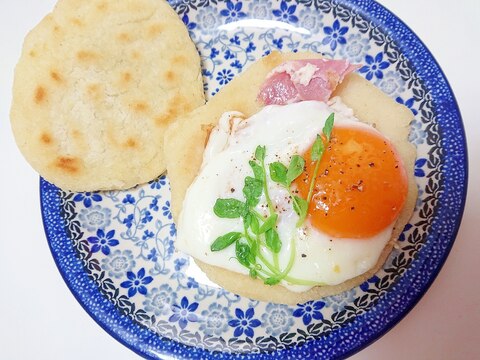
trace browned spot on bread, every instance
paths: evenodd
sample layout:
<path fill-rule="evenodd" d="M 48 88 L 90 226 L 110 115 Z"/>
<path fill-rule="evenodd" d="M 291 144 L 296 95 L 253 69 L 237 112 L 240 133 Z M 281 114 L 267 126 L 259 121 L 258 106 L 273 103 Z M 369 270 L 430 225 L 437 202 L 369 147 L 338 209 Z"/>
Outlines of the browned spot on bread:
<path fill-rule="evenodd" d="M 86 89 L 87 95 L 94 99 L 95 99 L 99 100 L 101 97 L 101 89 L 100 85 L 96 83 L 92 83 L 92 84 L 87 85 Z"/>
<path fill-rule="evenodd" d="M 206 133 L 205 142 L 204 141 L 204 146 L 205 148 L 207 144 L 214 126 L 213 124 L 202 124 L 201 126 L 201 130 Z"/>
<path fill-rule="evenodd" d="M 129 138 L 128 140 L 127 138 L 126 144 L 125 142 L 126 147 L 133 148 L 137 147 L 137 143 L 133 138 Z"/>
<path fill-rule="evenodd" d="M 148 36 L 151 37 L 155 37 L 162 32 L 163 28 L 163 26 L 164 25 L 156 23 L 158 24 L 153 24 L 148 27 L 147 32 Z"/>
<path fill-rule="evenodd" d="M 29 53 L 29 56 L 32 57 L 36 57 L 36 52 L 33 50 L 32 49 Z"/>
<path fill-rule="evenodd" d="M 78 158 L 67 156 L 59 156 L 54 163 L 54 166 L 69 173 L 75 173 L 79 171 L 80 164 L 80 160 Z"/>
<path fill-rule="evenodd" d="M 72 24 L 79 27 L 83 26 L 83 22 L 80 19 L 76 18 L 72 18 L 71 21 Z"/>
<path fill-rule="evenodd" d="M 134 102 L 136 103 L 132 103 L 131 106 L 132 107 L 134 111 L 139 112 L 144 112 L 148 110 L 149 106 L 147 103 L 141 102 Z"/>
<path fill-rule="evenodd" d="M 47 94 L 45 88 L 41 86 L 37 86 L 36 90 L 35 91 L 34 100 L 36 104 L 40 104 L 46 100 Z"/>
<path fill-rule="evenodd" d="M 90 61 L 95 60 L 99 56 L 94 52 L 86 50 L 79 50 L 76 55 L 78 60 L 83 61 Z"/>
<path fill-rule="evenodd" d="M 52 137 L 47 133 L 45 132 L 41 134 L 40 139 L 41 142 L 48 145 L 52 143 Z"/>
<path fill-rule="evenodd" d="M 175 80 L 176 76 L 174 72 L 170 70 L 168 70 L 165 74 L 165 80 L 168 82 L 173 82 Z"/>
<path fill-rule="evenodd" d="M 126 83 L 130 81 L 132 79 L 132 75 L 128 72 L 123 72 L 125 73 L 122 73 L 121 77 L 122 81 Z"/>
<path fill-rule="evenodd" d="M 73 138 L 78 139 L 80 139 L 82 137 L 82 133 L 79 130 L 75 129 L 71 132 Z"/>
<path fill-rule="evenodd" d="M 57 25 L 56 24 L 53 28 L 53 31 L 58 33 L 60 31 L 60 27 Z"/>
<path fill-rule="evenodd" d="M 56 82 L 62 82 L 63 79 L 62 78 L 57 71 L 53 70 L 51 70 L 50 73 L 50 77 Z"/>
<path fill-rule="evenodd" d="M 123 32 L 119 34 L 118 35 L 117 37 L 120 41 L 125 42 L 130 42 L 132 40 L 130 34 Z"/>
<path fill-rule="evenodd" d="M 169 105 L 164 113 L 154 118 L 155 124 L 158 126 L 162 126 L 168 124 L 174 120 L 180 114 L 186 113 L 189 109 L 188 101 L 183 97 L 179 95 L 175 95 L 169 101 Z"/>
<path fill-rule="evenodd" d="M 173 59 L 173 63 L 176 65 L 183 66 L 187 64 L 188 62 L 188 61 L 185 56 L 181 55 L 175 55 Z"/>
<path fill-rule="evenodd" d="M 100 11 L 106 11 L 108 8 L 108 4 L 105 2 L 101 2 L 97 4 L 96 8 Z"/>
<path fill-rule="evenodd" d="M 132 59 L 137 60 L 141 58 L 141 56 L 140 52 L 139 52 L 135 50 L 133 51 L 132 51 L 131 55 Z"/>

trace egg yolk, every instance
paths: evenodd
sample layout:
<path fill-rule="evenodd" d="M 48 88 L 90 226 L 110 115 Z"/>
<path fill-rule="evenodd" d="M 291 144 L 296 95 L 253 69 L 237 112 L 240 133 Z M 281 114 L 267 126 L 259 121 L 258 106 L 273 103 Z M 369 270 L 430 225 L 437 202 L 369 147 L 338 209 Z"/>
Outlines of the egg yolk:
<path fill-rule="evenodd" d="M 405 202 L 408 189 L 407 176 L 401 160 L 390 141 L 372 130 L 356 127 L 335 126 L 332 132 L 330 140 L 321 159 L 308 212 L 309 220 L 314 227 L 334 237 L 363 238 L 372 236 L 383 230 L 397 218 Z M 310 177 L 314 175 L 315 162 L 310 162 L 310 150 L 303 156 L 306 160 L 306 168 L 303 174 L 295 180 L 294 184 L 302 197 L 306 199 L 309 191 L 310 183 Z"/>

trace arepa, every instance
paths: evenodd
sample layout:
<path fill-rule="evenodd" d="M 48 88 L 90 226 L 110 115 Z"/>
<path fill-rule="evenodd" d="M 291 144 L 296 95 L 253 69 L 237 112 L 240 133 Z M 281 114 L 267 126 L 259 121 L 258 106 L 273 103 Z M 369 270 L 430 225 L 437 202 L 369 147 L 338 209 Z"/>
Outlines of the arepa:
<path fill-rule="evenodd" d="M 414 146 L 408 142 L 409 126 L 412 116 L 410 110 L 394 101 L 369 82 L 357 74 L 349 74 L 332 95 L 339 96 L 346 105 L 353 109 L 355 116 L 363 122 L 372 124 L 392 141 L 401 157 L 408 176 L 408 193 L 405 205 L 396 222 L 390 239 L 384 248 L 376 264 L 365 273 L 337 285 L 323 286 L 316 286 L 304 292 L 294 292 L 280 285 L 270 286 L 257 279 L 196 260 L 199 266 L 213 282 L 237 294 L 258 300 L 287 304 L 295 304 L 339 293 L 359 285 L 375 274 L 384 264 L 402 230 L 412 214 L 417 196 L 417 189 L 413 174 L 416 151 Z M 166 145 L 170 152 L 166 162 L 172 193 L 172 210 L 174 218 L 178 220 L 187 189 L 196 177 L 202 163 L 203 149 L 208 139 L 210 131 L 218 122 L 223 113 L 229 111 L 239 111 L 249 118 L 263 107 L 257 100 L 257 93 L 264 80 L 273 68 L 288 60 L 320 58 L 320 54 L 308 53 L 282 53 L 274 52 L 259 60 L 225 86 L 205 105 L 196 109 L 169 127 L 165 137 Z"/>
<path fill-rule="evenodd" d="M 47 15 L 26 37 L 21 57 L 15 71 L 11 117 L 12 128 L 19 148 L 30 164 L 47 180 L 64 189 L 78 191 L 125 189 L 153 179 L 165 171 L 165 161 L 163 153 L 163 134 L 166 127 L 180 115 L 184 114 L 204 103 L 204 99 L 199 55 L 182 21 L 166 1 L 162 0 L 60 0 L 51 14 Z"/>

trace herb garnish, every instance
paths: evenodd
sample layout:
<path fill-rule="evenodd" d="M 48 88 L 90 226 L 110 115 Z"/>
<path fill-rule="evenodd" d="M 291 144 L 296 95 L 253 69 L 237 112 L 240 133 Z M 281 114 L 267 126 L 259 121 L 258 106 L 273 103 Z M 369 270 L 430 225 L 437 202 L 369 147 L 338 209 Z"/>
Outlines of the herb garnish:
<path fill-rule="evenodd" d="M 282 247 L 282 242 L 276 229 L 278 217 L 271 200 L 268 189 L 267 174 L 265 162 L 266 146 L 257 146 L 255 153 L 255 159 L 248 161 L 254 176 L 247 176 L 244 181 L 243 194 L 246 202 L 231 198 L 217 200 L 213 208 L 214 213 L 219 217 L 233 219 L 242 217 L 244 232 L 230 232 L 219 237 L 211 244 L 211 251 L 220 251 L 235 244 L 235 258 L 244 266 L 249 269 L 249 275 L 253 278 L 260 278 L 268 285 L 278 284 L 282 279 L 292 284 L 313 286 L 322 284 L 312 281 L 293 278 L 288 275 L 294 263 L 296 252 L 294 239 L 290 239 L 290 256 L 287 265 L 281 270 L 278 255 Z M 292 200 L 294 210 L 299 217 L 296 226 L 301 227 L 307 215 L 309 204 L 311 200 L 321 158 L 325 150 L 325 143 L 329 143 L 334 121 L 333 112 L 327 119 L 322 131 L 322 135 L 317 135 L 310 154 L 311 161 L 316 163 L 313 175 L 310 179 L 309 193 L 306 200 L 292 193 L 291 184 L 296 179 L 304 172 L 305 161 L 300 155 L 293 155 L 288 167 L 280 162 L 270 163 L 268 167 L 271 180 L 279 184 L 287 190 Z M 255 209 L 264 193 L 269 213 L 265 217 Z M 264 257 L 261 248 L 267 248 L 271 254 L 273 263 Z"/>

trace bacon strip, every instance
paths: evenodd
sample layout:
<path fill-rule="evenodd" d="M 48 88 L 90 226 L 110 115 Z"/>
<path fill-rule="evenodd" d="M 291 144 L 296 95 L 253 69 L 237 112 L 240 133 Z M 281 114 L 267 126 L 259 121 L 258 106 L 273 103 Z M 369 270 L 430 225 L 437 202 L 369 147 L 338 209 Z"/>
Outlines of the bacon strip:
<path fill-rule="evenodd" d="M 351 64 L 346 60 L 312 59 L 310 60 L 295 60 L 286 62 L 273 69 L 264 82 L 258 95 L 257 99 L 265 105 L 269 105 L 273 104 L 280 105 L 288 104 L 306 100 L 315 100 L 327 102 L 335 88 L 342 82 L 345 76 L 359 68 L 361 66 Z"/>

